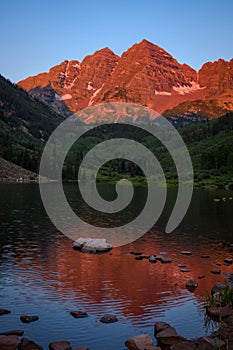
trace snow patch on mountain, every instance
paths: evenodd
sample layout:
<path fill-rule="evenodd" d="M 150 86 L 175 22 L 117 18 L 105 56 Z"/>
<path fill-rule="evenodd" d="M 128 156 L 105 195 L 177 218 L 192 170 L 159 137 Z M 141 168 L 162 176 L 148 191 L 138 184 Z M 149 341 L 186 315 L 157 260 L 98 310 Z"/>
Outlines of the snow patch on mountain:
<path fill-rule="evenodd" d="M 159 95 L 170 96 L 171 94 L 171 92 L 163 91 L 159 91 L 155 90 L 155 95 Z"/>
<path fill-rule="evenodd" d="M 177 86 L 173 86 L 173 90 L 179 94 L 182 95 L 192 93 L 199 90 L 205 89 L 207 87 L 199 87 L 201 86 L 197 83 L 193 81 L 191 82 L 191 86 L 186 85 L 180 86 L 182 85 Z"/>

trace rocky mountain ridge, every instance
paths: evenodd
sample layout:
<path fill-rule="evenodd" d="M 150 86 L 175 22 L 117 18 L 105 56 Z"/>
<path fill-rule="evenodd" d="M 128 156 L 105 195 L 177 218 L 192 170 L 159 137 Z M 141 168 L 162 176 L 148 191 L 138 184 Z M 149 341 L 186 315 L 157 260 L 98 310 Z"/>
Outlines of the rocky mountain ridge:
<path fill-rule="evenodd" d="M 174 117 L 182 117 L 189 116 L 213 119 L 233 109 L 233 58 L 228 62 L 222 59 L 215 62 L 206 62 L 198 72 L 186 64 L 181 64 L 167 52 L 158 46 L 146 40 L 142 40 L 139 44 L 135 44 L 119 57 L 107 47 L 98 51 L 92 55 L 86 56 L 81 63 L 75 60 L 65 61 L 58 65 L 51 68 L 48 73 L 42 73 L 19 82 L 18 84 L 32 95 L 64 115 L 68 115 L 67 111 L 74 113 L 86 107 L 108 102 L 131 102 L 146 106 L 160 113 Z"/>

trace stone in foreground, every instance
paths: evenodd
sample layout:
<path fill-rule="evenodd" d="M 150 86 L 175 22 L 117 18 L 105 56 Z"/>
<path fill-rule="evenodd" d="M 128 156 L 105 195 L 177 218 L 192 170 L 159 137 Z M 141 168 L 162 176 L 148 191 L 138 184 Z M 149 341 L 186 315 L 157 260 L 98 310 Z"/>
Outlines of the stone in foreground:
<path fill-rule="evenodd" d="M 185 340 L 185 338 L 181 337 L 177 332 L 175 328 L 171 327 L 169 327 L 165 329 L 157 334 L 156 337 L 159 343 L 159 345 L 163 345 L 170 346 L 176 344 Z"/>
<path fill-rule="evenodd" d="M 79 237 L 73 244 L 73 249 L 81 250 L 82 252 L 91 253 L 96 253 L 107 252 L 113 248 L 113 246 L 105 239 L 97 239 L 87 238 L 83 238 Z"/>
<path fill-rule="evenodd" d="M 26 323 L 34 322 L 40 319 L 39 318 L 38 316 L 27 316 L 25 315 L 24 317 L 24 315 L 20 317 L 21 322 Z"/>
<path fill-rule="evenodd" d="M 191 292 L 192 292 L 198 287 L 198 283 L 195 279 L 191 278 L 189 278 L 191 279 L 187 281 L 185 285 L 186 286 L 186 290 L 187 289 Z"/>
<path fill-rule="evenodd" d="M 52 350 L 72 350 L 71 345 L 70 347 L 70 342 L 66 341 L 55 341 L 57 342 L 53 342 L 49 344 L 49 349 Z"/>
<path fill-rule="evenodd" d="M 88 316 L 89 315 L 85 312 L 81 311 L 71 311 L 70 314 L 75 318 L 84 318 Z"/>
<path fill-rule="evenodd" d="M 18 336 L 14 335 L 7 335 L 9 336 L 1 337 L 0 340 L 0 349 L 3 350 L 16 350 L 18 346 L 19 342 Z"/>
<path fill-rule="evenodd" d="M 109 314 L 105 314 L 100 320 L 100 322 L 105 323 L 114 323 L 118 321 L 117 317 L 114 315 Z"/>
<path fill-rule="evenodd" d="M 19 350 L 43 350 L 43 348 L 39 345 L 32 341 L 27 339 L 28 338 L 23 338 L 20 343 L 18 347 Z"/>
<path fill-rule="evenodd" d="M 142 335 L 138 335 L 131 338 L 126 341 L 125 344 L 128 348 L 130 350 L 160 350 L 160 347 L 155 346 L 151 337 L 147 334 L 140 334 Z"/>

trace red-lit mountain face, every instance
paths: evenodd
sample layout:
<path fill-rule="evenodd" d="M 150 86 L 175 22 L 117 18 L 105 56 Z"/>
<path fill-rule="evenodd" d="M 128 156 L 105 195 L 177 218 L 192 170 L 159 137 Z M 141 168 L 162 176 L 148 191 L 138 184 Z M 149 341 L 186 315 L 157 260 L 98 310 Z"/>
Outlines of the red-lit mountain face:
<path fill-rule="evenodd" d="M 119 57 L 106 47 L 84 58 L 83 62 L 73 61 L 65 61 L 50 69 L 49 73 L 44 73 L 22 80 L 18 84 L 35 96 L 64 115 L 68 114 L 67 109 L 73 113 L 89 106 L 107 102 L 132 102 L 149 107 L 168 116 L 175 117 L 194 116 L 212 118 L 218 117 L 233 109 L 233 58 L 229 63 L 221 59 L 214 63 L 208 62 L 197 72 L 187 64 L 181 64 L 163 49 L 143 39 L 139 44 L 135 44 Z"/>

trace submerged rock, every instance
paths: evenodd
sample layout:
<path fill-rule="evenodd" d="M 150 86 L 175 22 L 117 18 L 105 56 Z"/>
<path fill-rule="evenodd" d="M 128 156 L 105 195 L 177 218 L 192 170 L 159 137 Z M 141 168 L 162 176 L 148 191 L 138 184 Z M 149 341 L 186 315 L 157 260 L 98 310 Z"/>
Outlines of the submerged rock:
<path fill-rule="evenodd" d="M 28 338 L 23 338 L 20 343 L 18 347 L 19 350 L 43 350 L 43 348 L 39 345 L 32 341 L 27 339 Z"/>
<path fill-rule="evenodd" d="M 100 320 L 100 322 L 105 323 L 114 323 L 118 321 L 117 317 L 114 315 L 109 314 L 105 314 Z"/>
<path fill-rule="evenodd" d="M 198 283 L 195 279 L 191 278 L 189 278 L 191 279 L 187 281 L 185 285 L 186 286 L 186 290 L 187 289 L 191 292 L 192 292 L 198 287 Z"/>
<path fill-rule="evenodd" d="M 40 319 L 39 318 L 38 316 L 28 316 L 24 315 L 20 317 L 21 322 L 26 323 L 34 322 Z"/>
<path fill-rule="evenodd" d="M 106 239 L 102 239 L 82 238 L 78 238 L 73 244 L 73 249 L 81 250 L 83 252 L 92 253 L 107 252 L 113 248 L 113 247 Z"/>
<path fill-rule="evenodd" d="M 72 350 L 71 345 L 70 347 L 70 342 L 66 341 L 58 341 L 54 342 L 51 342 L 49 345 L 49 349 L 52 350 Z"/>
<path fill-rule="evenodd" d="M 125 343 L 125 345 L 131 350 L 160 350 L 160 347 L 155 346 L 151 337 L 147 334 L 141 334 L 128 339 Z"/>

